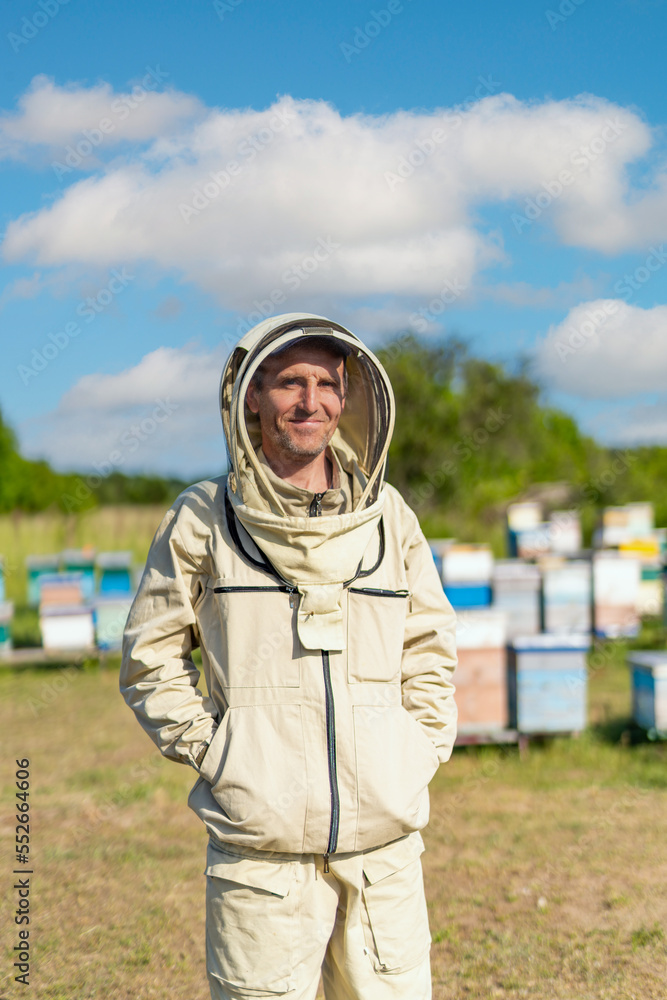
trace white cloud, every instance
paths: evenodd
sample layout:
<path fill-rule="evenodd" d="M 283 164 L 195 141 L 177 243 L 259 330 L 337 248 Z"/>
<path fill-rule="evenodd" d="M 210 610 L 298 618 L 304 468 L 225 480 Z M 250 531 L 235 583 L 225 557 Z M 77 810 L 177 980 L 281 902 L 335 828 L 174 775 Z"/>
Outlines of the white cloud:
<path fill-rule="evenodd" d="M 192 348 L 160 348 L 148 354 L 135 366 L 116 374 L 97 374 L 84 376 L 64 394 L 55 410 L 25 422 L 19 429 L 23 451 L 31 457 L 46 457 L 59 469 L 98 470 L 102 475 L 114 470 L 125 472 L 155 470 L 194 475 L 222 469 L 224 462 L 224 442 L 217 400 L 219 378 L 229 349 L 223 345 L 215 351 L 199 351 Z"/>
<path fill-rule="evenodd" d="M 126 91 L 116 93 L 107 82 L 88 88 L 77 84 L 61 87 L 45 75 L 36 76 L 18 103 L 18 112 L 0 115 L 0 157 L 23 159 L 36 147 L 45 147 L 49 154 L 66 164 L 67 146 L 80 153 L 79 144 L 86 144 L 93 149 L 79 157 L 89 167 L 89 153 L 103 152 L 120 142 L 143 142 L 157 138 L 201 115 L 204 109 L 197 98 L 175 91 L 162 91 L 167 75 L 158 67 L 147 67 L 139 82 Z"/>
<path fill-rule="evenodd" d="M 343 116 L 322 101 L 297 101 L 285 96 L 265 111 L 202 109 L 193 99 L 173 92 L 149 94 L 123 125 L 125 138 L 156 139 L 147 147 L 137 145 L 92 176 L 71 185 L 52 205 L 12 221 L 7 228 L 3 254 L 10 261 L 29 260 L 47 268 L 82 262 L 95 267 L 149 263 L 184 276 L 231 309 L 249 311 L 254 300 L 273 299 L 274 311 L 334 296 L 351 307 L 372 295 L 411 308 L 436 294 L 447 280 L 471 287 L 480 271 L 506 258 L 501 239 L 480 222 L 485 205 L 506 204 L 508 228 L 512 214 L 526 218 L 526 226 L 552 224 L 563 242 L 608 251 L 667 235 L 667 182 L 658 172 L 649 191 L 632 190 L 626 168 L 649 151 L 653 140 L 651 130 L 635 113 L 590 95 L 568 101 L 522 102 L 507 94 L 484 97 L 464 113 L 443 109 L 428 113 L 400 111 L 383 117 Z M 4 119 L 5 136 L 14 143 L 60 142 L 116 100 L 108 85 L 67 90 L 42 79 L 22 99 L 20 115 Z M 67 112 L 60 123 L 49 120 L 59 101 Z M 531 200 L 537 207 L 535 222 L 524 215 Z M 570 184 L 557 180 L 566 169 L 573 178 Z M 97 155 L 107 155 L 104 142 Z"/>
<path fill-rule="evenodd" d="M 661 305 L 646 309 L 615 299 L 599 299 L 579 304 L 571 310 L 563 322 L 552 327 L 538 345 L 536 357 L 538 371 L 551 387 L 575 396 L 591 399 L 610 399 L 662 391 L 667 383 L 667 306 Z"/>

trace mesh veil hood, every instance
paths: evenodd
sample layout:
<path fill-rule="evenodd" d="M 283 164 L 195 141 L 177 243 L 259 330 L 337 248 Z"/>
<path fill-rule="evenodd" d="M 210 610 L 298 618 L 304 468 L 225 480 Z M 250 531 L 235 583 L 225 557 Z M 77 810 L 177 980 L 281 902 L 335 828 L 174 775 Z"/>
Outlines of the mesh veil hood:
<path fill-rule="evenodd" d="M 355 461 L 366 479 L 366 485 L 354 508 L 358 511 L 375 503 L 382 491 L 387 453 L 394 425 L 394 397 L 388 377 L 378 359 L 353 333 L 326 318 L 310 314 L 290 313 L 265 320 L 246 333 L 235 347 L 223 371 L 220 389 L 220 406 L 229 460 L 229 490 L 236 503 L 245 504 L 249 501 L 246 473 L 253 475 L 273 514 L 284 515 L 284 507 L 265 474 L 255 451 L 261 443 L 260 419 L 245 404 L 246 391 L 254 373 L 265 358 L 274 351 L 306 336 L 330 337 L 345 344 L 350 352 L 347 359 L 348 385 L 345 407 L 330 444 L 341 459 L 343 466 Z"/>

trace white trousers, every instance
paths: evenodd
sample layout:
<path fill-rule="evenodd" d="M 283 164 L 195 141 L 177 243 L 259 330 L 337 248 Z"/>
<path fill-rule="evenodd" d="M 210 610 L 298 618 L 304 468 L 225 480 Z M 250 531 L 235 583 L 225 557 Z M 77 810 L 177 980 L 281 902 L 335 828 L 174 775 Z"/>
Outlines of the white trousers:
<path fill-rule="evenodd" d="M 419 834 L 413 834 L 369 852 L 332 856 L 326 874 L 322 855 L 282 855 L 251 851 L 233 845 L 209 844 L 207 861 L 206 934 L 207 969 L 212 1000 L 232 1000 L 289 995 L 290 1000 L 315 1000 L 321 972 L 327 1000 L 431 1000 L 428 921 L 420 857 L 424 845 Z"/>

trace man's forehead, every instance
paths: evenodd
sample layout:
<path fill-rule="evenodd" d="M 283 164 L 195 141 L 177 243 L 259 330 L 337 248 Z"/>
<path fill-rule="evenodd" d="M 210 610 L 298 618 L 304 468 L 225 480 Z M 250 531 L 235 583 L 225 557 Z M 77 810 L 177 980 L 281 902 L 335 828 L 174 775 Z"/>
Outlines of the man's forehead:
<path fill-rule="evenodd" d="M 338 371 L 344 366 L 344 358 L 337 356 L 331 351 L 317 345 L 303 345 L 299 344 L 284 350 L 277 354 L 268 356 L 263 363 L 263 367 L 269 368 L 274 375 L 279 374 L 288 370 L 307 367 L 312 368 L 324 368 L 328 371 Z"/>

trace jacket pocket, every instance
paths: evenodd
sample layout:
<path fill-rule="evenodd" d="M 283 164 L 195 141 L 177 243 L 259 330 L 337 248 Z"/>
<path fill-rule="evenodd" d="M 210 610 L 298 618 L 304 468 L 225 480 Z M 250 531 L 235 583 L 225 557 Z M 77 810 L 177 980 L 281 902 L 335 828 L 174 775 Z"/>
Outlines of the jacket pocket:
<path fill-rule="evenodd" d="M 249 992 L 249 996 L 269 996 L 294 990 L 293 970 L 295 963 L 295 952 L 299 937 L 299 912 L 295 862 L 263 860 L 230 853 L 209 844 L 207 855 L 206 926 L 207 971 L 228 987 Z"/>
<path fill-rule="evenodd" d="M 427 825 L 429 812 L 428 785 L 439 764 L 438 755 L 432 743 L 419 725 L 402 706 L 370 706 L 354 705 L 353 710 L 355 748 L 357 762 L 358 818 L 356 849 L 363 850 L 378 843 L 387 843 Z"/>
<path fill-rule="evenodd" d="M 400 678 L 408 599 L 410 595 L 407 590 L 390 590 L 358 587 L 348 589 L 347 647 L 348 655 L 348 678 L 350 682 L 386 682 Z"/>
<path fill-rule="evenodd" d="M 296 614 L 292 607 L 293 597 L 286 586 L 261 582 L 255 585 L 233 579 L 217 579 L 212 589 L 220 621 L 222 654 L 220 666 L 224 685 L 229 688 L 240 687 L 263 688 L 298 687 L 300 683 L 300 669 L 303 650 L 296 631 Z"/>
<path fill-rule="evenodd" d="M 421 837 L 416 834 L 369 853 L 363 858 L 364 886 L 363 891 L 364 917 L 363 921 L 367 948 L 377 973 L 397 974 L 415 967 L 423 961 L 430 947 L 430 936 L 420 857 L 423 847 Z"/>
<path fill-rule="evenodd" d="M 230 707 L 225 713 L 202 764 L 200 773 L 210 784 L 213 797 L 224 815 L 224 826 L 228 836 L 238 829 L 239 843 L 248 843 L 264 849 L 302 853 L 308 800 L 308 777 L 301 706 L 273 704 Z"/>

